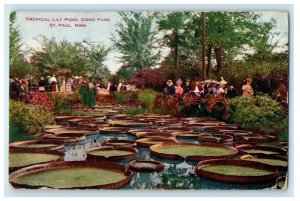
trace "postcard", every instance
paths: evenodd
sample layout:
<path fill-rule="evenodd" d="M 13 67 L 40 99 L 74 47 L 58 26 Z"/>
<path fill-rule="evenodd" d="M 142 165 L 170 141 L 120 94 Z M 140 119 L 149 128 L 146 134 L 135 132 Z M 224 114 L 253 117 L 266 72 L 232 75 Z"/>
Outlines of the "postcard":
<path fill-rule="evenodd" d="M 281 11 L 146 11 L 142 12 L 132 11 L 31 11 L 19 10 L 10 13 L 9 25 L 9 185 L 15 189 L 116 189 L 137 190 L 141 189 L 162 190 L 279 190 L 288 188 L 288 129 L 289 13 Z"/>

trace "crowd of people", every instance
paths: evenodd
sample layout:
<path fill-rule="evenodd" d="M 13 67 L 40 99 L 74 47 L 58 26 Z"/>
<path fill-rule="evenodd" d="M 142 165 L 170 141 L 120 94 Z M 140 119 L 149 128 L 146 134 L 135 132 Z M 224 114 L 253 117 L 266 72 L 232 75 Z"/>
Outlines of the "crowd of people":
<path fill-rule="evenodd" d="M 101 84 L 91 80 L 86 79 L 82 76 L 72 76 L 67 79 L 63 76 L 56 77 L 54 73 L 52 76 L 45 77 L 41 76 L 39 80 L 29 75 L 26 79 L 10 78 L 9 83 L 9 93 L 11 99 L 18 99 L 24 95 L 28 94 L 30 92 L 66 92 L 66 93 L 74 91 L 81 85 L 86 86 L 89 88 L 94 90 L 96 94 L 101 94 L 115 92 L 122 92 L 128 90 L 126 85 L 124 81 L 120 80 L 119 83 L 114 83 L 108 82 L 108 85 Z M 174 85 L 172 80 L 168 80 L 164 89 L 164 93 L 166 97 L 183 97 L 187 94 L 192 94 L 201 98 L 205 98 L 207 94 L 215 95 L 219 94 L 226 98 L 232 98 L 237 96 L 237 92 L 234 86 L 230 85 L 221 77 L 221 81 L 211 80 L 199 81 L 201 80 L 196 80 L 192 82 L 189 79 L 185 80 L 185 84 L 181 79 L 176 80 L 176 85 Z M 247 77 L 246 84 L 242 86 L 243 96 L 253 96 L 253 90 L 251 84 L 251 79 Z"/>
<path fill-rule="evenodd" d="M 226 98 L 232 98 L 237 96 L 237 92 L 234 86 L 230 85 L 228 85 L 226 81 L 222 78 L 222 80 L 221 81 L 211 80 L 199 81 L 201 80 L 196 80 L 191 83 L 192 82 L 188 79 L 184 81 L 186 82 L 183 84 L 181 79 L 177 79 L 176 85 L 174 85 L 172 80 L 168 80 L 166 84 L 168 85 L 164 88 L 164 93 L 168 99 L 169 96 L 170 97 L 183 97 L 187 94 L 190 93 L 196 96 L 198 96 L 202 98 L 205 98 L 207 94 L 215 95 L 219 94 Z M 248 96 L 253 96 L 253 90 L 251 86 L 251 79 L 247 79 L 247 84 L 243 86 L 242 91 L 243 89 L 243 95 Z"/>
<path fill-rule="evenodd" d="M 19 99 L 21 98 L 30 92 L 42 92 L 40 93 L 49 92 L 61 92 L 70 93 L 78 88 L 78 86 L 87 85 L 91 89 L 95 90 L 95 94 L 99 93 L 104 85 L 87 79 L 82 76 L 72 76 L 67 79 L 63 76 L 56 77 L 54 73 L 52 76 L 40 77 L 39 80 L 34 77 L 29 75 L 26 79 L 10 78 L 9 81 L 9 94 L 11 99 Z"/>

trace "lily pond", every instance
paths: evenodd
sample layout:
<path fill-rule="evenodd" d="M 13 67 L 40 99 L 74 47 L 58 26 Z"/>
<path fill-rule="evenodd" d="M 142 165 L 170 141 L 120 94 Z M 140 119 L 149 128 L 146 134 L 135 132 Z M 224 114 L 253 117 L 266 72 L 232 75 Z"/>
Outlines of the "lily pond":
<path fill-rule="evenodd" d="M 114 113 L 109 115 L 85 117 L 57 117 L 57 126 L 51 126 L 45 129 L 44 141 L 37 142 L 29 141 L 10 144 L 10 183 L 17 188 L 42 188 L 46 187 L 62 189 L 75 188 L 89 188 L 108 189 L 112 188 L 125 189 L 165 189 L 169 190 L 184 189 L 278 189 L 278 183 L 287 188 L 286 180 L 281 179 L 287 177 L 287 150 L 281 147 L 271 138 L 269 143 L 251 145 L 246 141 L 238 140 L 234 137 L 246 133 L 250 135 L 258 135 L 251 132 L 242 130 L 236 125 L 231 125 L 209 118 L 178 118 L 152 115 L 137 117 L 127 116 Z M 130 163 L 135 163 L 136 169 L 130 169 Z M 222 135 L 226 135 L 226 141 L 220 141 Z M 256 149 L 255 145 L 263 146 L 262 150 Z M 93 166 L 79 166 L 86 163 Z M 159 163 L 161 168 L 154 170 Z M 247 151 L 247 155 L 239 150 Z M 209 136 L 208 140 L 202 136 Z M 281 153 L 276 154 L 278 148 Z M 50 155 L 57 152 L 59 155 Z M 63 133 L 65 138 L 60 138 Z M 276 182 L 280 176 L 281 180 Z M 55 145 L 59 146 L 56 150 Z M 273 153 L 271 157 L 269 153 Z"/>

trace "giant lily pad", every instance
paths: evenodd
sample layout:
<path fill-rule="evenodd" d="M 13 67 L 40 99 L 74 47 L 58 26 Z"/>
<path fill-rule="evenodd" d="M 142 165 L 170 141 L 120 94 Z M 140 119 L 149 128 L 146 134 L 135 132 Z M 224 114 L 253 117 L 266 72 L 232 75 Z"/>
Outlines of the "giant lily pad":
<path fill-rule="evenodd" d="M 233 137 L 229 135 L 219 134 L 213 134 L 215 135 L 209 134 L 199 134 L 198 136 L 198 140 L 205 142 L 220 143 L 228 142 L 232 142 L 233 141 Z"/>
<path fill-rule="evenodd" d="M 223 160 L 219 159 L 217 160 L 208 160 L 200 162 L 197 166 L 197 172 L 198 176 L 205 177 L 211 179 L 225 182 L 236 183 L 256 183 L 274 179 L 276 178 L 278 174 L 276 170 L 273 166 L 252 161 L 238 160 Z"/>
<path fill-rule="evenodd" d="M 11 148 L 20 149 L 39 149 L 46 150 L 44 149 L 51 150 L 56 150 L 60 149 L 64 147 L 64 145 L 63 143 L 58 141 L 44 140 L 30 140 L 28 141 L 21 141 L 12 143 L 8 146 Z"/>
<path fill-rule="evenodd" d="M 47 150 L 31 149 L 25 150 L 27 149 L 10 149 L 9 158 L 9 168 L 10 172 L 30 165 L 43 163 L 53 161 L 61 160 L 63 155 L 63 154 L 57 151 Z"/>
<path fill-rule="evenodd" d="M 105 146 L 121 147 L 134 147 L 136 146 L 136 142 L 131 140 L 109 140 L 105 142 L 104 141 L 102 145 Z"/>
<path fill-rule="evenodd" d="M 120 147 L 104 146 L 100 146 L 102 147 L 98 147 L 90 149 L 87 154 L 87 158 L 93 160 L 122 160 L 126 159 L 133 158 L 137 155 L 138 151 L 137 149 L 128 147 Z"/>
<path fill-rule="evenodd" d="M 284 149 L 278 147 L 268 146 L 256 146 L 247 144 L 245 145 L 240 145 L 236 147 L 242 155 L 243 154 L 249 154 L 258 156 L 275 155 L 280 155 L 285 156 L 287 155 L 287 151 Z"/>
<path fill-rule="evenodd" d="M 164 165 L 163 163 L 158 161 L 144 160 L 134 160 L 129 163 L 129 168 L 132 170 L 140 172 L 160 172 L 164 169 Z"/>
<path fill-rule="evenodd" d="M 64 162 L 48 163 L 39 165 L 31 166 L 30 167 L 21 169 L 11 174 L 9 180 L 12 185 L 17 188 L 25 187 L 26 188 L 37 188 L 46 187 L 56 189 L 83 189 L 87 188 L 96 189 L 110 189 L 119 188 L 129 182 L 132 175 L 130 171 L 126 171 L 124 167 L 120 165 L 112 163 L 101 161 L 102 162 L 90 161 L 86 162 L 82 161 L 74 161 L 72 162 Z"/>
<path fill-rule="evenodd" d="M 198 160 L 213 159 L 220 158 L 231 158 L 235 156 L 237 154 L 238 150 L 232 147 L 227 146 L 218 144 L 204 143 L 203 144 L 185 143 L 181 142 L 183 143 L 163 143 L 151 146 L 150 148 L 151 152 L 152 155 L 163 158 L 170 159 L 175 159 Z"/>
<path fill-rule="evenodd" d="M 157 138 L 144 138 L 136 140 L 138 146 L 147 147 L 151 147 L 149 146 L 155 145 L 160 143 L 169 142 L 176 142 L 176 140 L 175 139 L 167 138 L 161 138 L 155 137 Z"/>

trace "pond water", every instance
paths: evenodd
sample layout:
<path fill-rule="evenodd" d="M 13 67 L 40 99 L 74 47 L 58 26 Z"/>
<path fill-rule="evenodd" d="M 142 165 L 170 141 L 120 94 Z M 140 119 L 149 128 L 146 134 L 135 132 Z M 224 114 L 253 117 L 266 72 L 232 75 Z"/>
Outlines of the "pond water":
<path fill-rule="evenodd" d="M 149 148 L 137 147 L 138 151 L 138 155 L 135 159 L 144 160 L 155 160 L 163 162 L 166 168 L 160 173 L 147 173 L 133 172 L 133 177 L 131 181 L 121 189 L 224 189 L 222 190 L 231 189 L 275 189 L 275 181 L 251 184 L 237 184 L 225 183 L 199 177 L 195 173 L 195 167 L 198 162 L 192 161 L 169 160 L 158 158 L 151 156 Z M 75 145 L 65 146 L 64 150 L 65 154 L 65 160 L 85 160 L 87 150 L 93 147 L 99 146 L 103 142 L 112 139 L 136 140 L 135 135 L 123 134 L 94 134 L 86 137 L 86 140 Z M 200 142 L 196 139 L 177 139 L 180 141 L 196 143 Z M 127 167 L 129 162 L 130 160 L 117 161 L 121 164 Z"/>

